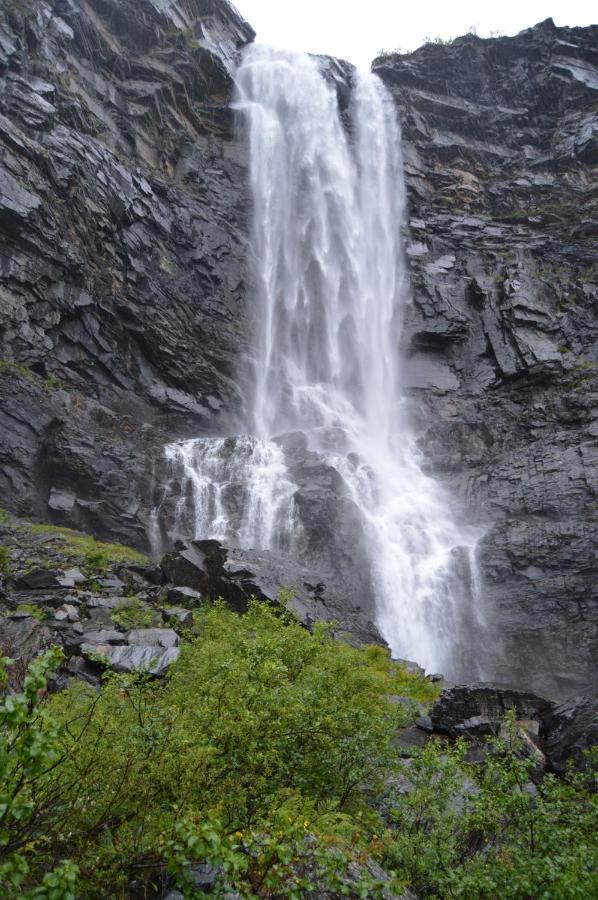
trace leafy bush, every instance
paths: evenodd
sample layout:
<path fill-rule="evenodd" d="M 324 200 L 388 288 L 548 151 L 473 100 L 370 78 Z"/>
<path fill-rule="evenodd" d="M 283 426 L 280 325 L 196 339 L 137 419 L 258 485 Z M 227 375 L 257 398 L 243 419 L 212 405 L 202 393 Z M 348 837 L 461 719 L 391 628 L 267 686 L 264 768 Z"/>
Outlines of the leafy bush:
<path fill-rule="evenodd" d="M 103 550 L 98 548 L 93 548 L 85 551 L 85 569 L 89 575 L 94 574 L 103 575 L 107 572 L 109 561 L 107 553 Z"/>
<path fill-rule="evenodd" d="M 38 880 L 51 859 L 73 858 L 81 873 L 77 897 L 98 896 L 109 883 L 114 897 L 125 896 L 130 881 L 159 880 L 168 868 L 184 884 L 186 866 L 210 845 L 210 858 L 247 892 L 260 885 L 305 884 L 318 876 L 334 881 L 363 842 L 354 840 L 355 822 L 379 821 L 367 803 L 380 789 L 393 753 L 390 740 L 407 713 L 387 701 L 387 695 L 411 691 L 416 697 L 429 698 L 435 689 L 426 681 L 408 676 L 381 648 L 354 649 L 332 640 L 326 627 L 316 626 L 313 636 L 295 622 L 284 621 L 262 604 L 254 603 L 242 618 L 218 603 L 198 613 L 198 637 L 182 647 L 181 658 L 162 683 L 143 677 L 109 676 L 100 694 L 80 683 L 43 704 L 60 737 L 62 761 L 46 778 L 44 789 L 54 797 L 53 816 L 45 819 L 43 840 L 30 862 Z M 309 835 L 325 835 L 325 841 L 311 847 Z M 309 859 L 309 867 L 296 869 L 300 858 Z"/>
<path fill-rule="evenodd" d="M 57 724 L 42 706 L 40 698 L 47 686 L 47 674 L 57 667 L 61 652 L 54 648 L 30 664 L 22 693 L 7 693 L 0 705 L 0 886 L 4 896 L 34 897 L 49 900 L 75 900 L 73 889 L 77 874 L 76 866 L 66 859 L 54 865 L 50 853 L 38 867 L 40 882 L 37 888 L 28 890 L 24 885 L 31 873 L 27 856 L 36 840 L 42 840 L 45 821 L 54 819 L 53 802 L 53 782 L 49 775 L 61 760 L 60 730 Z M 13 661 L 3 656 L 0 660 L 0 685 L 7 686 L 7 668 Z"/>
<path fill-rule="evenodd" d="M 151 627 L 153 620 L 153 615 L 151 609 L 144 608 L 143 605 L 138 597 L 131 597 L 122 600 L 111 615 L 111 617 L 117 625 L 126 630 Z"/>
<path fill-rule="evenodd" d="M 464 746 L 432 742 L 406 764 L 392 745 L 396 729 L 412 713 L 388 699 L 396 693 L 422 703 L 434 699 L 435 687 L 421 677 L 408 675 L 380 646 L 358 650 L 332 640 L 328 627 L 317 624 L 312 635 L 291 618 L 255 601 L 243 617 L 216 603 L 196 613 L 196 636 L 181 647 L 181 655 L 164 680 L 109 674 L 100 693 L 81 683 L 51 697 L 44 696 L 47 661 L 34 663 L 23 694 L 6 697 L 0 713 L 0 891 L 19 888 L 19 896 L 82 898 L 144 896 L 174 881 L 191 899 L 193 862 L 210 863 L 221 875 L 220 893 L 232 888 L 247 897 L 298 897 L 330 891 L 358 897 L 381 898 L 384 891 L 373 861 L 379 861 L 392 876 L 387 890 L 411 885 L 420 896 L 474 898 L 576 898 L 596 896 L 596 798 L 587 773 L 558 780 L 548 775 L 536 789 L 529 783 L 533 762 L 523 757 L 513 721 L 506 739 L 495 742 L 482 766 L 468 765 Z"/>
<path fill-rule="evenodd" d="M 466 744 L 460 743 L 450 748 L 434 742 L 419 752 L 404 773 L 414 788 L 405 796 L 399 798 L 393 809 L 394 827 L 387 835 L 386 864 L 399 869 L 422 896 L 490 900 L 508 898 L 543 900 L 578 900 L 598 895 L 598 847 L 595 836 L 598 826 L 598 805 L 592 771 L 570 773 L 563 780 L 547 774 L 537 787 L 530 781 L 536 761 L 524 755 L 522 740 L 512 715 L 507 716 L 507 735 L 491 742 L 491 750 L 482 766 L 465 764 Z"/>

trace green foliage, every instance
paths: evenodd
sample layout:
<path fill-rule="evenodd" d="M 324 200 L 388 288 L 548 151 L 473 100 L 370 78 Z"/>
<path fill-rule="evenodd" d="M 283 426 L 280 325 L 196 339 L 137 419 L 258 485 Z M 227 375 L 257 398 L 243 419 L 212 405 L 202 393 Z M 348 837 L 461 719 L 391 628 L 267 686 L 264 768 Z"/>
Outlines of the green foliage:
<path fill-rule="evenodd" d="M 598 826 L 598 807 L 593 773 L 570 773 L 564 780 L 548 774 L 537 788 L 530 780 L 535 761 L 523 753 L 522 739 L 512 714 L 508 715 L 505 736 L 492 741 L 492 749 L 482 767 L 465 764 L 465 744 L 450 748 L 432 744 L 419 753 L 404 774 L 411 782 L 414 790 L 399 799 L 393 810 L 395 828 L 387 837 L 386 864 L 398 867 L 414 888 L 425 896 L 488 900 L 499 897 L 517 900 L 575 900 L 598 895 L 598 848 L 595 837 Z"/>
<path fill-rule="evenodd" d="M 372 828 L 381 826 L 368 801 L 379 792 L 394 752 L 391 743 L 395 729 L 409 714 L 387 701 L 388 694 L 412 694 L 416 701 L 431 695 L 432 685 L 407 675 L 381 648 L 355 649 L 331 639 L 329 627 L 316 626 L 313 633 L 256 601 L 242 617 L 218 603 L 198 612 L 198 636 L 182 647 L 181 658 L 164 681 L 109 675 L 100 694 L 81 684 L 51 698 L 45 707 L 61 734 L 62 763 L 46 779 L 55 799 L 53 818 L 46 822 L 45 840 L 53 859 L 73 858 L 81 872 L 79 896 L 98 896 L 108 883 L 114 897 L 124 896 L 131 879 L 157 878 L 160 871 L 170 870 L 182 884 L 192 859 L 208 859 L 224 871 L 228 881 L 250 896 L 294 884 L 297 893 L 309 883 L 339 883 L 350 861 L 362 851 Z M 47 856 L 33 852 L 30 871 L 38 880 Z M 366 871 L 360 878 L 367 896 L 380 896 Z M 354 839 L 357 821 L 361 837 Z"/>
<path fill-rule="evenodd" d="M 52 525 L 27 523 L 19 525 L 19 530 L 31 534 L 54 535 L 54 539 L 47 542 L 45 546 L 59 552 L 69 564 L 84 566 L 89 574 L 104 574 L 108 566 L 128 562 L 147 563 L 148 559 L 146 555 L 138 551 L 120 544 L 103 542 L 65 527 Z"/>
<path fill-rule="evenodd" d="M 62 382 L 54 375 L 50 375 L 44 380 L 44 385 L 46 389 L 49 393 L 59 390 L 63 388 Z"/>
<path fill-rule="evenodd" d="M 11 573 L 11 558 L 10 551 L 8 547 L 4 545 L 0 545 L 0 574 L 5 577 L 9 577 Z"/>
<path fill-rule="evenodd" d="M 150 609 L 145 608 L 138 597 L 130 597 L 123 600 L 117 607 L 111 615 L 111 617 L 117 625 L 126 630 L 151 627 L 153 620 L 153 613 Z"/>
<path fill-rule="evenodd" d="M 5 525 L 9 523 L 11 519 L 11 516 L 9 512 L 2 508 L 0 508 L 0 525 Z"/>
<path fill-rule="evenodd" d="M 93 574 L 104 575 L 107 571 L 109 563 L 108 553 L 102 548 L 94 547 L 86 550 L 84 555 L 85 563 L 85 568 L 88 574 Z"/>
<path fill-rule="evenodd" d="M 62 384 L 56 376 L 51 375 L 44 379 L 25 365 L 13 360 L 4 359 L 0 359 L 0 375 L 15 376 L 19 377 L 29 382 L 41 384 L 44 388 L 49 393 L 62 388 Z M 44 157 L 48 159 L 48 154 L 44 152 Z"/>
<path fill-rule="evenodd" d="M 46 614 L 43 608 L 34 604 L 21 603 L 17 607 L 16 612 L 25 613 L 41 622 L 46 619 Z"/>
<path fill-rule="evenodd" d="M 13 360 L 4 359 L 0 359 L 0 375 L 11 375 L 20 377 L 28 381 L 35 381 L 35 374 L 26 366 Z"/>
<path fill-rule="evenodd" d="M 163 680 L 108 674 L 100 693 L 82 683 L 45 698 L 45 672 L 58 661 L 55 654 L 33 664 L 22 695 L 7 696 L 1 709 L 0 775 L 0 886 L 26 897 L 128 898 L 132 881 L 141 896 L 174 881 L 188 898 L 199 896 L 192 884 L 193 863 L 209 863 L 222 874 L 216 897 L 234 889 L 245 897 L 302 897 L 330 892 L 373 899 L 408 885 L 424 898 L 565 898 L 595 897 L 598 887 L 596 849 L 597 808 L 589 774 L 546 779 L 536 788 L 529 785 L 533 761 L 525 757 L 516 722 L 508 721 L 503 738 L 494 742 L 483 765 L 468 764 L 465 745 L 431 742 L 410 761 L 401 760 L 392 744 L 397 727 L 411 716 L 402 704 L 388 702 L 395 693 L 419 703 L 434 699 L 436 687 L 391 661 L 382 647 L 355 649 L 332 639 L 330 626 L 316 625 L 312 635 L 290 616 L 254 601 L 243 617 L 216 602 L 196 612 L 197 634 L 182 646 L 180 658 Z M 393 878 L 384 889 L 370 861 L 380 861 Z"/>
<path fill-rule="evenodd" d="M 59 664 L 62 652 L 55 647 L 31 663 L 24 681 L 23 691 L 19 693 L 6 693 L 0 705 L 0 888 L 5 896 L 15 896 L 48 900 L 74 900 L 77 868 L 71 861 L 63 860 L 56 865 L 51 854 L 39 868 L 40 880 L 38 886 L 26 885 L 30 871 L 28 859 L 32 848 L 43 841 L 44 822 L 52 814 L 53 792 L 48 776 L 61 761 L 60 728 L 43 706 L 41 699 L 47 687 L 47 677 Z M 0 682 L 6 689 L 8 669 L 12 661 L 5 657 L 0 659 Z"/>

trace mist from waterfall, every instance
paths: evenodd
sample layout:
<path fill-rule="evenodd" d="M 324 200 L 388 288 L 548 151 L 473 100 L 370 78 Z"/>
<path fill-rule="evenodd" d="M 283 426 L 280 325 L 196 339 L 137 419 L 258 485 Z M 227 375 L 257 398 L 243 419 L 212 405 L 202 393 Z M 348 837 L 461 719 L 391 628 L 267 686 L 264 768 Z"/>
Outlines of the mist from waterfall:
<path fill-rule="evenodd" d="M 408 418 L 402 385 L 399 349 L 404 309 L 411 299 L 402 243 L 405 207 L 400 130 L 392 100 L 376 75 L 355 73 L 348 107 L 340 112 L 335 86 L 321 74 L 315 58 L 251 45 L 238 71 L 236 106 L 247 124 L 254 222 L 252 242 L 256 271 L 254 366 L 246 436 L 226 448 L 226 439 L 204 439 L 170 445 L 167 451 L 187 482 L 180 502 L 194 505 L 196 535 L 236 541 L 238 546 L 293 550 L 294 535 L 293 486 L 276 436 L 299 431 L 307 436 L 308 447 L 342 475 L 348 494 L 360 511 L 370 553 L 372 583 L 379 627 L 396 655 L 414 658 L 426 667 L 450 672 L 464 597 L 470 597 L 475 579 L 463 569 L 463 559 L 473 560 L 475 535 L 457 527 L 445 491 L 425 472 Z M 235 496 L 233 504 L 222 501 L 227 491 Z"/>

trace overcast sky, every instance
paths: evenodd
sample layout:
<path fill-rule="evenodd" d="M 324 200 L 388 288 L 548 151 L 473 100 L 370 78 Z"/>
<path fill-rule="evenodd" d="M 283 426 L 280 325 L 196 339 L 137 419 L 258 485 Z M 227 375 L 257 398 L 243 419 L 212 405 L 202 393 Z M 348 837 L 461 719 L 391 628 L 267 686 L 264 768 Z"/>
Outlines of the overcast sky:
<path fill-rule="evenodd" d="M 551 16 L 557 25 L 583 25 L 598 23 L 598 3 L 594 0 L 505 0 L 497 3 L 484 0 L 378 0 L 233 0 L 242 15 L 255 29 L 261 43 L 318 53 L 330 53 L 366 68 L 380 49 L 414 50 L 429 38 L 441 37 L 445 39 L 464 34 L 473 26 L 483 38 L 497 31 L 504 34 L 513 34 Z"/>

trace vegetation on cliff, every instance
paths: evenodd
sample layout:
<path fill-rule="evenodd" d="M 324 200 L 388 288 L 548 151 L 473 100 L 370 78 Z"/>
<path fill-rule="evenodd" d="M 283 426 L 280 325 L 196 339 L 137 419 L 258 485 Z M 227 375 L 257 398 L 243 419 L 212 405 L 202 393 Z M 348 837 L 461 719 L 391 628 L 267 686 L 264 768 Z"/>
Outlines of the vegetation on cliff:
<path fill-rule="evenodd" d="M 423 677 L 410 675 L 378 646 L 358 650 L 332 639 L 326 626 L 316 625 L 311 634 L 288 613 L 254 602 L 242 617 L 216 602 L 198 611 L 179 658 L 163 680 L 109 674 L 99 692 L 80 682 L 57 694 L 47 695 L 46 676 L 60 661 L 56 650 L 34 661 L 20 693 L 6 694 L 0 707 L 0 878 L 5 896 L 64 899 L 76 898 L 163 896 L 176 883 L 185 897 L 200 896 L 200 878 L 211 878 L 216 897 L 234 889 L 246 897 L 356 896 L 381 897 L 410 886 L 422 896 L 449 897 L 579 898 L 596 895 L 598 872 L 595 838 L 598 810 L 587 772 L 559 780 L 547 775 L 536 787 L 529 778 L 536 761 L 523 755 L 514 727 L 478 765 L 467 762 L 465 746 L 435 741 L 403 762 L 395 740 L 398 728 L 412 718 L 419 705 L 433 701 L 437 689 Z"/>

